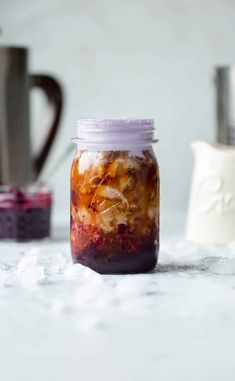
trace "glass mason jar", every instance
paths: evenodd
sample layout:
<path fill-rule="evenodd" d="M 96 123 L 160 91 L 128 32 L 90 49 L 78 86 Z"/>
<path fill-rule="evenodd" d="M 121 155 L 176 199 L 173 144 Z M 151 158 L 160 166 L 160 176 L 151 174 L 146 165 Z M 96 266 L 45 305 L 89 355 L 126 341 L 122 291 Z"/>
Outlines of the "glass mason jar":
<path fill-rule="evenodd" d="M 80 119 L 77 123 L 77 138 L 73 139 L 77 147 L 71 170 L 71 225 L 70 230 L 71 250 L 73 261 L 87 266 L 100 273 L 112 274 L 117 273 L 131 273 L 146 272 L 152 270 L 157 263 L 159 244 L 159 169 L 152 145 L 155 141 L 153 137 L 154 129 L 154 122 L 150 119 L 101 119 L 97 120 L 87 119 Z"/>

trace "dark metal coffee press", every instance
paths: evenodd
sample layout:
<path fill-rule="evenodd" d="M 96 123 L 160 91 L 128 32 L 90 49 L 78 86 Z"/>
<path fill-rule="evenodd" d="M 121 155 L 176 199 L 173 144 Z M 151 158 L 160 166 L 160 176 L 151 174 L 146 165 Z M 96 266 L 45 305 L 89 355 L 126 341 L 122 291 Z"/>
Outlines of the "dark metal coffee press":
<path fill-rule="evenodd" d="M 230 145 L 235 145 L 235 66 L 231 66 L 229 67 L 220 67 L 216 68 L 216 78 L 215 76 L 216 84 L 216 92 L 217 124 L 217 142 L 220 143 Z"/>
<path fill-rule="evenodd" d="M 44 164 L 58 129 L 62 107 L 62 91 L 60 85 L 53 77 L 46 75 L 28 75 L 28 52 L 27 48 L 15 47 L 0 47 L 0 183 L 21 186 L 28 184 L 35 180 L 38 176 Z M 29 109 L 29 92 L 32 87 L 41 88 L 46 94 L 48 101 L 54 110 L 54 119 L 48 131 L 47 139 L 44 143 L 40 153 L 37 157 L 32 157 L 30 142 Z"/>
<path fill-rule="evenodd" d="M 51 193 L 46 186 L 35 183 L 44 165 L 58 130 L 62 108 L 62 89 L 58 82 L 51 76 L 38 74 L 34 75 L 28 75 L 28 49 L 23 47 L 0 47 L 0 239 L 9 239 L 24 240 L 45 238 L 49 235 L 50 227 L 50 213 L 52 200 Z M 53 121 L 48 129 L 48 133 L 40 152 L 37 156 L 33 157 L 30 141 L 29 108 L 29 92 L 32 87 L 39 87 L 45 92 L 48 102 L 54 113 Z"/>

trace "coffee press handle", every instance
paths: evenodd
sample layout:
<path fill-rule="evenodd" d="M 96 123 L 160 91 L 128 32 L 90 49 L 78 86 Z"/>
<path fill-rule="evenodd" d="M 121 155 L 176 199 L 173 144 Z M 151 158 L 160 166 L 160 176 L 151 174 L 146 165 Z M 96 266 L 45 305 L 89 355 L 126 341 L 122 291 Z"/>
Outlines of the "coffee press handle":
<path fill-rule="evenodd" d="M 54 140 L 58 131 L 59 124 L 61 117 L 62 110 L 63 104 L 63 96 L 62 89 L 59 83 L 53 77 L 46 75 L 39 75 L 30 75 L 30 86 L 39 88 L 43 90 L 46 94 L 49 105 L 53 108 L 54 112 L 54 116 L 46 139 L 42 146 L 41 150 L 37 156 L 34 160 L 34 176 L 36 180 L 39 175 L 52 146 Z"/>

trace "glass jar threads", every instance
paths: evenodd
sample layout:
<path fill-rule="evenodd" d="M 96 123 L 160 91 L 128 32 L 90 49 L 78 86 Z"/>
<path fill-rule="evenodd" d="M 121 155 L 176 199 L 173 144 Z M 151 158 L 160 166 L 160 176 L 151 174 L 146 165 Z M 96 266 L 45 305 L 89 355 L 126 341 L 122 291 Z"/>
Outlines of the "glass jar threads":
<path fill-rule="evenodd" d="M 154 122 L 150 119 L 100 119 L 96 120 L 88 119 L 82 119 L 77 121 L 77 138 L 73 139 L 77 147 L 71 170 L 71 224 L 70 231 L 71 249 L 73 261 L 87 266 L 100 273 L 112 274 L 117 273 L 131 273 L 146 272 L 152 270 L 157 262 L 159 243 L 159 170 L 152 146 L 153 142 Z"/>

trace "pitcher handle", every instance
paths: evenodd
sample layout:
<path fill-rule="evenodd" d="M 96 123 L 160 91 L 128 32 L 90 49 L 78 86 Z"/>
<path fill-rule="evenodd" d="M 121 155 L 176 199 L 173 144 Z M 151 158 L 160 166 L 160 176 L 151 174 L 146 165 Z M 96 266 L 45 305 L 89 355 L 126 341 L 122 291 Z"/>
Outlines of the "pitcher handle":
<path fill-rule="evenodd" d="M 54 140 L 58 131 L 59 124 L 61 117 L 63 105 L 63 96 L 62 89 L 60 85 L 57 80 L 52 77 L 47 75 L 36 74 L 34 75 L 30 75 L 30 87 L 37 87 L 41 89 L 45 92 L 49 104 L 53 108 L 54 112 L 54 116 L 46 139 L 42 146 L 41 150 L 38 155 L 34 159 L 34 175 L 35 179 L 38 177 L 42 169 L 46 159 L 52 146 Z"/>

